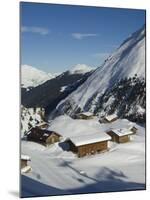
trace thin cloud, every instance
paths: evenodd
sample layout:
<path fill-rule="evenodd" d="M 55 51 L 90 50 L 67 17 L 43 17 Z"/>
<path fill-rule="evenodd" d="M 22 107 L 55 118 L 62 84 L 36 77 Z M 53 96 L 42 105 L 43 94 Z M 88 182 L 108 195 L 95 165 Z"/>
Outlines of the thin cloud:
<path fill-rule="evenodd" d="M 41 35 L 45 35 L 49 34 L 50 31 L 46 28 L 40 27 L 36 27 L 32 26 L 28 27 L 30 26 L 22 26 L 21 29 L 22 32 L 36 33 Z"/>
<path fill-rule="evenodd" d="M 94 37 L 98 36 L 98 34 L 92 33 L 72 33 L 72 37 L 76 39 L 80 40 L 84 38 L 90 37 Z"/>

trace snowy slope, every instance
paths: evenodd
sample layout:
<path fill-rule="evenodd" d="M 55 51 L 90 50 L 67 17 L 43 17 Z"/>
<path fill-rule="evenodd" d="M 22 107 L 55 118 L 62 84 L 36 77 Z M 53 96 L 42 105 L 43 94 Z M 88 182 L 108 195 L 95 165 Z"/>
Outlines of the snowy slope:
<path fill-rule="evenodd" d="M 117 144 L 109 141 L 109 151 L 104 153 L 78 158 L 72 152 L 63 150 L 64 146 L 62 142 L 53 144 L 48 147 L 43 146 L 34 142 L 22 141 L 22 153 L 30 156 L 31 160 L 29 164 L 32 168 L 31 172 L 23 175 L 29 178 L 28 182 L 22 180 L 23 185 L 22 189 L 24 194 L 36 196 L 37 195 L 44 194 L 42 189 L 47 188 L 47 194 L 52 195 L 62 194 L 83 193 L 113 191 L 144 189 L 145 187 L 145 128 L 133 123 L 138 129 L 137 134 L 133 136 L 131 142 L 123 144 Z M 66 116 L 62 116 L 55 119 L 51 124 L 50 128 L 62 133 L 63 138 L 74 136 L 81 125 L 81 131 L 87 124 L 87 132 L 89 128 L 99 130 L 99 134 L 104 131 L 108 130 L 110 128 L 131 127 L 131 122 L 125 119 L 119 120 L 109 124 L 99 124 L 98 118 L 90 120 L 79 120 L 79 124 L 74 120 Z M 36 183 L 40 183 L 38 188 Z M 69 123 L 69 127 L 65 126 Z M 63 132 L 64 128 L 67 132 Z M 55 191 L 50 189 L 55 188 Z"/>
<path fill-rule="evenodd" d="M 22 65 L 21 68 L 21 81 L 22 87 L 26 88 L 29 87 L 35 87 L 41 84 L 50 79 L 54 78 L 54 76 L 52 74 L 48 73 L 45 72 L 37 69 L 31 66 L 27 65 Z"/>
<path fill-rule="evenodd" d="M 80 109 L 81 110 L 90 110 L 90 107 L 88 105 L 90 101 L 94 96 L 99 98 L 103 93 L 104 95 L 105 91 L 111 89 L 116 83 L 125 78 L 134 77 L 136 73 L 136 76 L 141 78 L 145 78 L 145 29 L 143 28 L 138 31 L 132 34 L 128 39 L 124 41 L 120 47 L 110 56 L 106 59 L 102 66 L 98 68 L 92 74 L 78 89 L 68 96 L 65 100 L 61 101 L 57 107 L 57 108 L 60 112 L 61 113 L 66 113 L 70 115 Z"/>

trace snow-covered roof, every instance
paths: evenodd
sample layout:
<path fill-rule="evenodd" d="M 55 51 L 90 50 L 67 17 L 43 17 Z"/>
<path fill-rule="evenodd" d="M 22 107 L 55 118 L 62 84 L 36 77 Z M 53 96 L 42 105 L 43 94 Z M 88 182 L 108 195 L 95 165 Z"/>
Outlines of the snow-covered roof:
<path fill-rule="evenodd" d="M 129 129 L 130 130 L 134 128 L 137 129 L 137 127 L 135 126 L 130 126 Z"/>
<path fill-rule="evenodd" d="M 30 160 L 30 157 L 27 155 L 23 155 L 22 153 L 21 158 L 23 160 Z"/>
<path fill-rule="evenodd" d="M 44 125 L 49 123 L 43 121 L 43 122 L 40 123 L 36 126 L 39 126 Z"/>
<path fill-rule="evenodd" d="M 134 133 L 130 130 L 126 128 L 121 128 L 123 129 L 114 129 L 112 130 L 115 134 L 119 136 L 123 136 L 132 134 Z"/>
<path fill-rule="evenodd" d="M 111 114 L 113 115 L 109 115 L 105 117 L 108 121 L 114 120 L 112 119 L 119 117 L 115 114 Z"/>
<path fill-rule="evenodd" d="M 111 138 L 108 134 L 99 132 L 96 133 L 88 135 L 76 136 L 68 138 L 69 139 L 76 145 L 74 146 L 81 146 L 86 144 L 90 144 L 103 141 L 111 140 Z"/>
<path fill-rule="evenodd" d="M 21 173 L 26 173 L 30 171 L 31 169 L 31 167 L 30 166 L 26 166 L 21 169 Z"/>
<path fill-rule="evenodd" d="M 93 116 L 93 113 L 89 112 L 83 112 L 78 114 L 83 115 L 90 117 L 88 116 Z"/>

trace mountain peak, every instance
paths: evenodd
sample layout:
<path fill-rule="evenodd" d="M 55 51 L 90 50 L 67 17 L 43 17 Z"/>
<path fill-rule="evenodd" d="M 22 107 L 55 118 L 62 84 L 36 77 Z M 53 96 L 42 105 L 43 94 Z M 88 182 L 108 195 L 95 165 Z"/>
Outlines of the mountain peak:
<path fill-rule="evenodd" d="M 69 70 L 69 73 L 72 74 L 83 74 L 91 71 L 95 69 L 93 68 L 92 67 L 85 64 L 78 64 L 74 66 L 73 65 L 72 69 Z"/>
<path fill-rule="evenodd" d="M 103 94 L 107 91 L 110 91 L 114 86 L 116 84 L 121 80 L 132 78 L 136 76 L 140 79 L 145 79 L 145 29 L 143 28 L 133 34 L 123 42 L 121 46 L 110 56 L 104 61 L 103 65 L 98 68 L 94 71 L 82 85 L 75 91 L 68 96 L 68 97 L 58 104 L 57 109 L 61 112 L 66 113 L 70 115 L 74 113 L 78 110 L 82 110 L 89 111 L 90 107 L 89 106 L 89 102 L 96 97 L 100 99 Z M 70 110 L 65 108 L 70 104 Z"/>
<path fill-rule="evenodd" d="M 21 68 L 21 81 L 22 85 L 24 88 L 31 87 L 35 87 L 41 84 L 50 79 L 54 78 L 53 74 L 47 73 L 32 66 L 28 65 L 22 65 Z"/>

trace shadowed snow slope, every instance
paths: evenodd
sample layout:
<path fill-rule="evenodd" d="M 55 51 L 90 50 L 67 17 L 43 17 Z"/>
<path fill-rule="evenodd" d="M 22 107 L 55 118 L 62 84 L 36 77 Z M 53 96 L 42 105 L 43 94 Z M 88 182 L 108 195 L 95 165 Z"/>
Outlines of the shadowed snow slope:
<path fill-rule="evenodd" d="M 66 99 L 61 101 L 57 107 L 57 108 L 61 113 L 66 112 L 66 106 L 69 104 L 71 105 L 70 111 L 67 110 L 67 114 L 72 114 L 74 112 L 79 108 L 85 110 L 87 110 L 85 106 L 87 106 L 89 100 L 96 94 L 102 94 L 107 90 L 112 88 L 115 83 L 124 78 L 134 77 L 135 73 L 137 76 L 141 78 L 145 78 L 145 29 L 143 28 L 138 31 L 137 32 L 132 34 L 128 39 L 124 41 L 120 47 L 110 56 L 107 58 L 101 67 L 97 68 L 93 74 L 75 91 L 69 95 Z"/>

